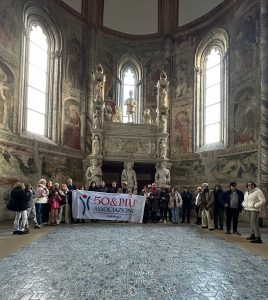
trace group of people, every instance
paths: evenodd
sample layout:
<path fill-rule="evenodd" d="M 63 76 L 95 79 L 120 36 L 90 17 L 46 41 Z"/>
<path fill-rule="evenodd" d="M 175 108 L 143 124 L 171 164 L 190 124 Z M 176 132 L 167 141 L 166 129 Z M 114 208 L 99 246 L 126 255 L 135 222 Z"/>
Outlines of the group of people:
<path fill-rule="evenodd" d="M 61 184 L 57 183 L 53 184 L 52 181 L 47 181 L 44 179 L 40 179 L 35 189 L 29 183 L 17 182 L 11 190 L 9 199 L 7 205 L 7 209 L 15 212 L 14 228 L 13 233 L 20 235 L 29 233 L 29 220 L 31 219 L 35 228 L 38 229 L 45 225 L 51 224 L 52 225 L 57 225 L 62 221 L 63 212 L 65 212 L 64 219 L 66 224 L 72 220 L 71 212 L 72 202 L 71 191 L 76 189 L 76 186 L 72 184 L 72 179 L 70 178 L 66 182 Z"/>
<path fill-rule="evenodd" d="M 156 183 L 146 186 L 142 189 L 141 193 L 145 198 L 145 203 L 143 219 L 143 223 L 170 222 L 178 225 L 181 214 L 181 223 L 190 223 L 191 209 L 194 208 L 196 213 L 196 224 L 211 231 L 217 229 L 224 230 L 224 217 L 226 214 L 226 234 L 230 234 L 232 228 L 232 233 L 239 235 L 238 226 L 239 213 L 244 209 L 250 221 L 250 235 L 246 238 L 253 243 L 262 243 L 258 220 L 262 208 L 266 203 L 266 199 L 262 191 L 257 187 L 255 183 L 250 181 L 246 185 L 245 194 L 237 188 L 236 182 L 231 182 L 227 191 L 223 191 L 220 184 L 216 184 L 211 191 L 207 183 L 204 183 L 192 194 L 186 186 L 180 193 L 178 188 L 167 186 L 159 188 Z M 31 217 L 35 229 L 47 224 L 56 225 L 60 223 L 64 212 L 64 223 L 79 222 L 79 220 L 74 220 L 72 216 L 72 191 L 77 189 L 70 177 L 66 183 L 58 184 L 44 179 L 40 179 L 35 190 L 30 184 L 17 182 L 11 191 L 9 200 L 7 206 L 8 209 L 16 212 L 13 234 L 25 234 L 29 232 L 29 220 Z M 109 188 L 103 180 L 98 184 L 92 180 L 88 189 L 90 191 L 112 193 L 121 193 L 128 194 L 133 192 L 133 189 L 128 187 L 128 183 L 124 180 L 119 188 L 114 180 Z M 85 190 L 84 186 L 80 186 L 78 190 Z"/>

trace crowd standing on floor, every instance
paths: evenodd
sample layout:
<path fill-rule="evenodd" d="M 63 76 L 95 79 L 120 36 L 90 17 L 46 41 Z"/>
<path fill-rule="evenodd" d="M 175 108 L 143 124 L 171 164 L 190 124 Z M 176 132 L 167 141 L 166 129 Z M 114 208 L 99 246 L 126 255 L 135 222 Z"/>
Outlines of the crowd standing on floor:
<path fill-rule="evenodd" d="M 224 221 L 226 218 L 226 234 L 231 234 L 231 228 L 233 234 L 240 235 L 238 228 L 238 222 L 240 213 L 244 209 L 250 222 L 250 235 L 246 238 L 253 243 L 262 243 L 258 221 L 262 208 L 266 202 L 263 192 L 258 188 L 254 182 L 250 181 L 246 184 L 246 191 L 244 193 L 238 189 L 236 182 L 231 182 L 227 191 L 223 191 L 220 184 L 216 184 L 213 189 L 209 189 L 208 183 L 204 183 L 192 194 L 186 186 L 181 192 L 178 188 L 167 186 L 159 189 L 155 183 L 144 187 L 141 192 L 145 199 L 145 203 L 143 219 L 143 223 L 170 222 L 174 224 L 185 223 L 190 223 L 191 210 L 194 208 L 196 215 L 196 219 L 195 224 L 201 225 L 201 228 L 212 231 L 216 229 L 220 230 L 224 230 Z M 53 226 L 60 224 L 63 219 L 66 224 L 80 221 L 72 218 L 72 191 L 77 189 L 70 177 L 65 184 L 53 183 L 44 179 L 40 179 L 36 188 L 27 183 L 17 182 L 11 191 L 9 200 L 7 206 L 8 209 L 16 212 L 14 223 L 14 229 L 13 234 L 21 235 L 29 233 L 29 220 L 32 220 L 34 228 L 39 229 L 43 226 L 49 224 Z M 119 188 L 114 180 L 110 187 L 106 187 L 105 181 L 101 181 L 98 187 L 96 182 L 92 181 L 89 187 L 89 191 L 113 193 L 130 193 L 126 182 L 122 182 L 122 186 Z M 84 186 L 80 186 L 78 190 L 85 190 Z M 90 220 L 94 222 L 97 220 Z"/>

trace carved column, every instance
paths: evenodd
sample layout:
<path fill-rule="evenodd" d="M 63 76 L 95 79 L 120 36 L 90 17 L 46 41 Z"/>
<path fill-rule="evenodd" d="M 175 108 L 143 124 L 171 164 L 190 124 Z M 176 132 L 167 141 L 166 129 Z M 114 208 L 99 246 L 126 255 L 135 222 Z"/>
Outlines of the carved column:
<path fill-rule="evenodd" d="M 157 96 L 157 157 L 156 168 L 157 170 L 161 162 L 168 161 L 169 151 L 168 152 L 169 142 L 169 135 L 168 131 L 169 117 L 169 93 L 168 89 L 169 83 L 166 73 L 163 71 L 160 75 L 160 79 L 157 83 L 157 87 L 158 91 Z"/>
<path fill-rule="evenodd" d="M 268 185 L 268 125 L 267 127 L 268 121 L 268 0 L 261 0 L 260 3 L 261 7 L 260 24 L 260 57 L 261 65 L 260 63 L 261 73 L 261 103 L 260 126 L 261 147 L 260 150 L 260 181 L 261 185 L 267 189 Z"/>

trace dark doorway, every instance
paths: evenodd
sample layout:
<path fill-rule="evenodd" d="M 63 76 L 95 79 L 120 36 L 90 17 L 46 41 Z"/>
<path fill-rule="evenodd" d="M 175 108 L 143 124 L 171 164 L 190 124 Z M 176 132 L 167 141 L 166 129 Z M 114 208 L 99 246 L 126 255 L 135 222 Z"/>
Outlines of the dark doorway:
<path fill-rule="evenodd" d="M 102 169 L 103 173 L 103 179 L 106 183 L 106 186 L 110 186 L 112 182 L 112 181 L 116 181 L 118 185 L 122 186 L 121 185 L 121 174 L 123 170 L 124 166 L 124 162 L 112 161 L 103 161 Z M 155 170 L 155 165 L 151 163 L 136 163 L 135 161 L 134 166 L 134 170 L 136 171 L 138 186 L 138 193 L 140 193 L 144 186 L 150 184 L 155 181 L 154 180 Z"/>

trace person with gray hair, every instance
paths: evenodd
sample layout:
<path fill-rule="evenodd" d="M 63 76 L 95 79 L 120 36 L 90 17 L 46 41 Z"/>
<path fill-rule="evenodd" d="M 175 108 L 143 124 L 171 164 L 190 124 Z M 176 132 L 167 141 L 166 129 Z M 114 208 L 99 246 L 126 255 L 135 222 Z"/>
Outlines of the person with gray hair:
<path fill-rule="evenodd" d="M 201 199 L 200 207 L 202 216 L 202 222 L 201 227 L 204 228 L 209 228 L 209 230 L 214 230 L 214 221 L 213 223 L 214 215 L 214 194 L 212 190 L 209 190 L 208 183 L 203 183 L 201 187 L 202 188 Z"/>

